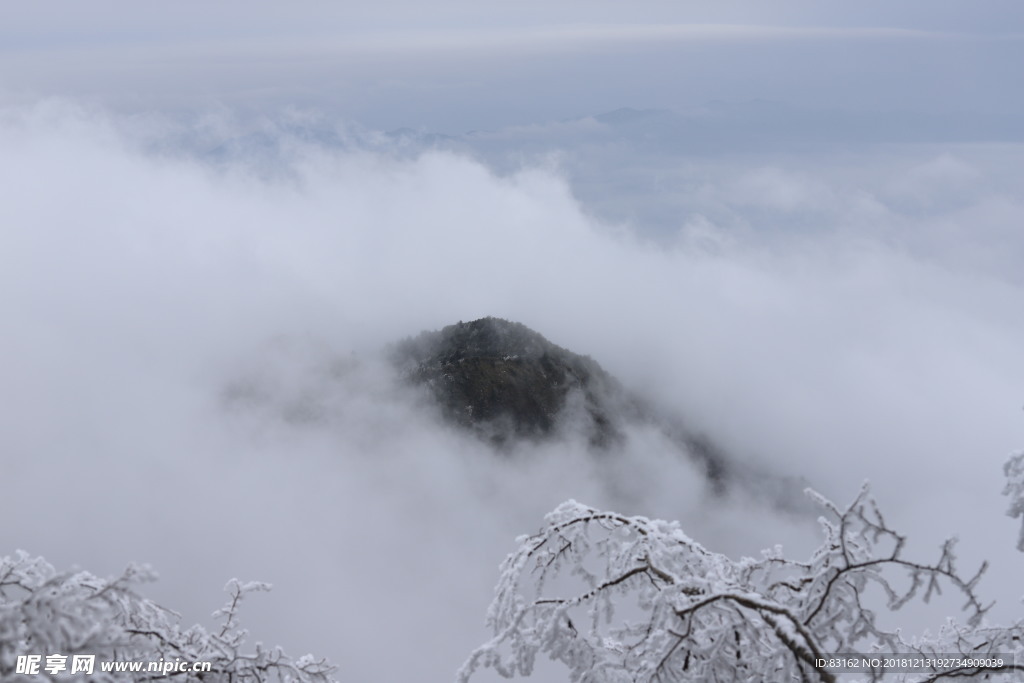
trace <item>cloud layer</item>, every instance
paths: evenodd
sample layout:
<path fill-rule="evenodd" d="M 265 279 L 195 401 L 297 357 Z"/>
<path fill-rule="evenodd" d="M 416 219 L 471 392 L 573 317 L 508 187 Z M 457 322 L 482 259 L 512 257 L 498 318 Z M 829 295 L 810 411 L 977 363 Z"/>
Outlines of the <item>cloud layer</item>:
<path fill-rule="evenodd" d="M 689 534 L 724 552 L 751 552 L 777 541 L 805 550 L 814 538 L 805 523 L 750 510 L 742 499 L 725 506 L 707 499 L 695 474 L 653 432 L 631 434 L 629 460 L 595 465 L 572 439 L 504 460 L 438 422 L 417 396 L 403 391 L 375 354 L 384 344 L 421 330 L 488 315 L 522 321 L 558 344 L 593 357 L 631 387 L 678 411 L 740 456 L 804 478 L 827 494 L 846 501 L 868 477 L 896 526 L 910 526 L 924 549 L 949 533 L 960 533 L 967 559 L 996 558 L 993 594 L 1014 613 L 1020 560 L 1012 554 L 1013 522 L 1001 516 L 999 464 L 1020 444 L 1023 328 L 1018 254 L 1022 254 L 1019 147 L 880 148 L 834 163 L 819 157 L 704 159 L 681 165 L 663 197 L 686 208 L 668 239 L 654 240 L 628 223 L 603 221 L 573 194 L 571 179 L 549 164 L 500 173 L 465 156 L 439 151 L 409 155 L 291 140 L 290 172 L 267 178 L 232 157 L 214 164 L 149 144 L 167 128 L 52 103 L 0 115 L 0 180 L 7 196 L 0 208 L 0 278 L 6 331 L 0 340 L 0 427 L 8 485 L 0 502 L 0 545 L 43 554 L 55 564 L 112 573 L 131 560 L 150 561 L 166 576 L 154 591 L 194 621 L 221 602 L 217 590 L 230 576 L 274 581 L 277 590 L 247 607 L 255 637 L 332 657 L 353 680 L 444 680 L 477 640 L 497 565 L 517 534 L 534 529 L 546 511 L 568 496 L 626 512 L 679 517 Z"/>

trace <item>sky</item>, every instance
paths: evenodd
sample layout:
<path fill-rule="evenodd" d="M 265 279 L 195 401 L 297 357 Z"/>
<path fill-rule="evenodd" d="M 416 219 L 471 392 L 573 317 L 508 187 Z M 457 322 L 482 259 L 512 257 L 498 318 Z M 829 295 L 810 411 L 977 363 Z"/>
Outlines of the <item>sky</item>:
<path fill-rule="evenodd" d="M 242 616 L 254 639 L 329 657 L 353 680 L 447 680 L 485 635 L 482 624 L 501 558 L 567 497 L 626 513 L 677 518 L 690 536 L 734 557 L 780 542 L 798 558 L 816 543 L 814 521 L 771 510 L 741 491 L 724 501 L 709 496 L 696 472 L 654 430 L 632 429 L 621 460 L 596 463 L 573 435 L 502 460 L 471 438 L 450 429 L 380 358 L 381 348 L 408 335 L 489 314 L 523 322 L 559 345 L 592 357 L 630 388 L 685 418 L 733 454 L 781 476 L 799 476 L 836 501 L 850 501 L 866 478 L 893 524 L 911 534 L 911 551 L 928 558 L 945 536 L 959 534 L 964 565 L 993 561 L 986 585 L 1001 620 L 1019 617 L 1021 558 L 1001 491 L 1001 462 L 1023 446 L 1024 316 L 1021 94 L 1022 11 L 1018 3 L 656 3 L 306 3 L 300 9 L 256 2 L 148 4 L 113 2 L 88 5 L 6 4 L 0 11 L 0 312 L 0 440 L 6 484 L 0 502 L 0 555 L 21 547 L 58 565 L 113 575 L 130 561 L 152 562 L 162 579 L 148 591 L 191 622 L 207 620 L 229 578 L 271 581 L 274 592 L 253 597 Z M 908 628 L 946 617 L 928 612 L 906 616 Z"/>
<path fill-rule="evenodd" d="M 1023 97 L 1014 85 L 1021 47 L 1023 10 L 1014 2 L 907 2 L 903 3 L 725 2 L 493 2 L 305 2 L 298 7 L 259 2 L 141 4 L 117 0 L 82 5 L 5 6 L 0 37 L 0 73 L 8 99 L 29 100 L 42 95 L 72 96 L 132 111 L 181 110 L 221 105 L 258 113 L 280 106 L 322 107 L 377 128 L 424 127 L 450 133 L 586 115 L 625 106 L 681 108 L 713 100 L 742 101 L 761 98 L 811 106 L 923 113 L 938 107 L 967 117 L 980 112 L 1020 114 Z"/>

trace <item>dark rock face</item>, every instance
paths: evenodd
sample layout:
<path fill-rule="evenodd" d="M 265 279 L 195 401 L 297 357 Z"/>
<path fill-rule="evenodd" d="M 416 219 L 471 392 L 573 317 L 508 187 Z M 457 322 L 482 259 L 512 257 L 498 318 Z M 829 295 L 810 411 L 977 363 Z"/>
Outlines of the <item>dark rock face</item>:
<path fill-rule="evenodd" d="M 541 439 L 554 433 L 565 414 L 571 393 L 582 406 L 582 417 L 592 444 L 602 445 L 615 437 L 611 415 L 617 398 L 623 393 L 616 382 L 593 360 L 563 349 L 521 324 L 494 318 L 485 318 L 467 323 L 460 322 L 436 332 L 426 332 L 396 345 L 393 356 L 411 381 L 427 386 L 449 420 L 479 432 L 499 445 L 511 438 Z"/>
<path fill-rule="evenodd" d="M 613 452 L 623 441 L 623 428 L 629 425 L 654 426 L 679 447 L 680 453 L 702 465 L 714 489 L 722 491 L 731 475 L 727 458 L 711 440 L 687 429 L 678 417 L 666 415 L 630 393 L 592 359 L 559 347 L 524 325 L 496 318 L 486 318 L 470 322 L 462 322 L 406 340 L 393 347 L 393 358 L 410 382 L 427 387 L 448 421 L 475 432 L 498 447 L 521 439 L 541 440 L 553 436 L 569 422 L 583 430 L 592 447 L 601 452 Z"/>

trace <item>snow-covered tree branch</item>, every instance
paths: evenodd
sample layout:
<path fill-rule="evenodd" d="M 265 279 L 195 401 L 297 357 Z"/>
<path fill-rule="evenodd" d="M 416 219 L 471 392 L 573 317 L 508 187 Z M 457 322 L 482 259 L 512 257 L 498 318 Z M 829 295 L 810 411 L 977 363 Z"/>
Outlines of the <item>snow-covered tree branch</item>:
<path fill-rule="evenodd" d="M 106 672 L 97 669 L 86 677 L 89 681 L 136 681 L 157 678 L 191 682 L 200 681 L 328 683 L 335 669 L 325 661 L 308 655 L 293 660 L 279 648 L 268 649 L 257 643 L 250 652 L 245 649 L 247 632 L 238 626 L 238 608 L 249 592 L 269 590 L 268 584 L 231 580 L 224 589 L 230 596 L 225 606 L 213 613 L 222 623 L 211 632 L 200 626 L 182 629 L 177 615 L 139 594 L 138 586 L 156 577 L 147 567 L 129 566 L 121 576 L 104 580 L 86 572 L 58 573 L 54 567 L 41 558 L 19 552 L 13 556 L 0 558 L 0 681 L 37 680 L 39 676 L 17 674 L 16 659 L 28 653 L 75 655 L 95 655 L 100 661 L 209 662 L 212 670 L 199 673 L 180 671 L 148 673 Z M 61 680 L 74 680 L 74 676 L 62 675 Z"/>
<path fill-rule="evenodd" d="M 1022 517 L 1022 525 L 1016 548 L 1024 553 L 1024 450 L 1011 456 L 1004 465 L 1004 474 L 1006 478 L 1006 484 L 1002 494 L 1009 496 L 1011 501 L 1007 514 L 1014 518 Z"/>
<path fill-rule="evenodd" d="M 807 562 L 784 558 L 779 548 L 736 561 L 709 551 L 686 535 L 676 523 L 600 511 L 570 500 L 551 512 L 539 533 L 518 538 L 518 548 L 504 563 L 487 620 L 494 637 L 472 653 L 458 674 L 459 683 L 466 683 L 480 667 L 492 667 L 505 677 L 531 675 L 538 655 L 565 665 L 573 682 L 588 683 L 675 681 L 835 681 L 836 673 L 825 663 L 837 653 L 895 653 L 925 657 L 956 654 L 971 658 L 1021 652 L 1022 624 L 994 628 L 984 621 L 988 607 L 976 590 L 987 565 L 967 574 L 958 567 L 954 539 L 944 542 L 930 562 L 906 557 L 906 539 L 889 526 L 865 486 L 850 505 L 842 509 L 815 492 L 807 492 L 821 507 L 822 544 Z M 946 588 L 961 596 L 965 623 L 949 620 L 936 636 L 912 640 L 880 626 L 873 608 L 882 604 L 895 611 L 918 597 L 926 602 Z M 896 675 L 906 681 L 1021 675 L 1011 658 L 1000 672 L 967 666 L 935 667 Z M 1007 464 L 1008 489 L 1015 501 L 1010 514 L 1024 511 L 1024 454 Z M 862 673 L 861 678 L 880 680 L 881 671 Z"/>

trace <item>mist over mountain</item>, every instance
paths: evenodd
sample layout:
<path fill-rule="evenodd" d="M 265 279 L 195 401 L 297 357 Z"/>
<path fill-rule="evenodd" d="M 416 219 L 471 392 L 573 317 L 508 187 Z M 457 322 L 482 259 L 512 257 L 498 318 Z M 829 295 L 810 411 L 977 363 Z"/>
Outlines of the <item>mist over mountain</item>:
<path fill-rule="evenodd" d="M 592 2 L 316 1 L 295 6 L 259 0 L 106 1 L 93 3 L 4 3 L 0 37 L 0 555 L 23 549 L 64 568 L 117 576 L 130 562 L 150 563 L 161 575 L 146 593 L 191 623 L 206 623 L 230 578 L 273 582 L 274 591 L 245 601 L 240 621 L 256 641 L 329 658 L 352 683 L 448 682 L 468 653 L 488 637 L 483 624 L 503 557 L 566 499 L 623 514 L 675 520 L 690 538 L 737 561 L 783 545 L 787 557 L 808 558 L 821 540 L 818 520 L 801 509 L 807 484 L 841 505 L 855 497 L 865 481 L 916 557 L 955 535 L 964 567 L 991 561 L 980 592 L 995 601 L 991 621 L 1019 619 L 1024 556 L 1013 549 L 1000 466 L 1024 442 L 1020 411 L 1024 372 L 1024 89 L 1015 86 L 1024 57 L 1024 3 L 1014 0 L 968 2 Z M 962 606 L 947 595 L 924 612 L 895 617 L 908 634 L 940 629 Z M 533 683 L 564 683 L 566 676 L 539 663 Z M 473 683 L 504 681 L 489 670 Z"/>
<path fill-rule="evenodd" d="M 558 346 L 523 324 L 489 316 L 410 336 L 385 345 L 362 358 L 347 356 L 336 349 L 288 345 L 272 353 L 302 356 L 302 366 L 284 373 L 280 357 L 232 376 L 220 391 L 222 406 L 235 418 L 259 418 L 265 424 L 279 423 L 301 431 L 346 430 L 357 419 L 374 429 L 401 431 L 400 422 L 453 430 L 453 435 L 471 439 L 471 449 L 486 460 L 507 461 L 510 467 L 524 467 L 537 457 L 556 467 L 582 460 L 600 485 L 614 492 L 647 466 L 640 452 L 645 448 L 656 451 L 674 467 L 697 475 L 693 481 L 709 495 L 727 500 L 742 496 L 781 513 L 804 517 L 813 510 L 801 492 L 809 484 L 800 472 L 767 462 L 756 452 L 731 452 L 717 441 L 719 437 L 679 410 L 620 382 L 593 359 Z"/>
<path fill-rule="evenodd" d="M 3 544 L 106 575 L 143 560 L 162 571 L 154 596 L 192 622 L 205 619 L 231 576 L 275 582 L 277 590 L 245 606 L 251 631 L 294 652 L 324 653 L 354 680 L 445 680 L 482 637 L 480 625 L 500 561 L 516 538 L 568 497 L 625 513 L 673 519 L 714 550 L 739 558 L 780 542 L 797 557 L 817 539 L 813 520 L 780 510 L 780 499 L 804 500 L 797 485 L 773 483 L 795 475 L 836 500 L 847 500 L 867 477 L 893 521 L 927 546 L 959 533 L 964 562 L 992 558 L 992 593 L 1005 613 L 1018 614 L 1019 561 L 999 490 L 1001 461 L 1019 443 L 1021 356 L 1021 149 L 1014 145 L 933 145 L 695 158 L 627 145 L 576 143 L 606 125 L 594 119 L 503 133 L 504 166 L 472 151 L 419 147 L 408 130 L 395 137 L 338 123 L 335 137 L 296 136 L 285 125 L 305 126 L 301 118 L 265 119 L 265 138 L 228 118 L 179 129 L 49 102 L 0 119 L 0 169 L 9 193 L 0 209 L 7 334 L 2 337 L 4 470 L 13 482 L 0 498 Z M 717 492 L 687 438 L 702 433 L 728 463 L 730 485 Z M 528 323 L 545 341 L 509 322 L 503 335 L 452 322 L 487 317 Z M 516 163 L 514 136 L 563 135 L 563 143 L 524 149 Z M 382 352 L 427 328 L 403 367 Z M 393 635 L 410 641 L 411 657 L 393 665 Z M 615 117 L 643 134 L 642 117 L 624 111 Z M 227 138 L 242 142 L 207 155 Z"/>
<path fill-rule="evenodd" d="M 1024 3 L 1014 0 L 824 3 L 696 2 L 315 2 L 294 6 L 258 0 L 157 3 L 108 0 L 102 4 L 6 3 L 0 13 L 0 303 L 0 556 L 22 549 L 65 568 L 116 576 L 131 562 L 150 563 L 161 575 L 146 593 L 191 623 L 206 623 L 230 578 L 273 582 L 274 591 L 245 601 L 240 621 L 256 641 L 329 658 L 352 683 L 444 682 L 488 635 L 483 624 L 503 558 L 566 499 L 623 514 L 677 520 L 687 536 L 737 561 L 781 544 L 787 557 L 808 558 L 821 541 L 817 517 L 805 514 L 805 485 L 843 505 L 868 481 L 890 524 L 907 532 L 910 555 L 926 556 L 953 534 L 962 566 L 991 562 L 979 592 L 993 601 L 992 622 L 1019 619 L 1024 556 L 1013 549 L 1000 466 L 1024 443 L 1020 411 L 1024 372 L 1024 89 L 1015 86 L 1024 57 Z M 912 633 L 940 629 L 963 605 L 946 595 L 922 614 L 899 612 L 893 625 Z M 535 683 L 564 683 L 566 676 L 539 663 Z"/>
<path fill-rule="evenodd" d="M 680 456 L 690 458 L 703 468 L 711 484 L 722 491 L 730 482 L 730 465 L 726 456 L 710 439 L 688 430 L 679 417 L 668 418 L 647 401 L 629 392 L 594 360 L 555 345 L 540 334 L 519 323 L 490 317 L 468 322 L 459 322 L 437 331 L 425 332 L 396 344 L 390 354 L 404 376 L 414 384 L 425 386 L 448 421 L 467 429 L 498 446 L 520 439 L 539 441 L 574 432 L 582 435 L 594 449 L 609 455 L 623 451 L 626 426 L 653 425 L 679 446 Z"/>

